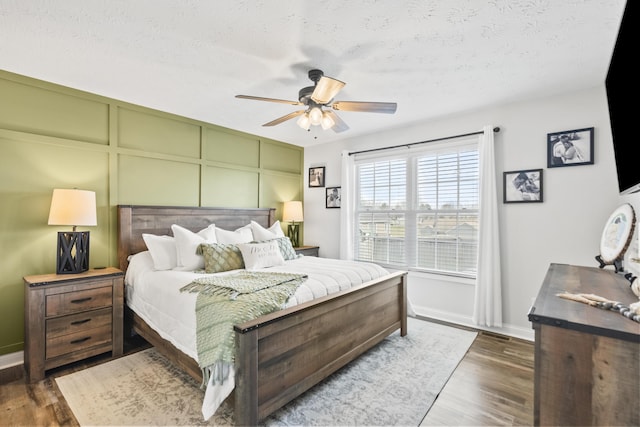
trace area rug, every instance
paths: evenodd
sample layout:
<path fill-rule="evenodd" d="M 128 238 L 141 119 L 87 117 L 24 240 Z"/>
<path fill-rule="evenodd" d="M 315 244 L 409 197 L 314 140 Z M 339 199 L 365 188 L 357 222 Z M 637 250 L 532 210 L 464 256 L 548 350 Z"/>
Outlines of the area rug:
<path fill-rule="evenodd" d="M 265 426 L 288 425 L 308 426 L 313 425 L 333 426 L 370 425 L 409 425 L 418 426 L 475 338 L 477 333 L 420 320 L 409 318 L 408 336 L 402 337 L 396 332 L 372 349 L 263 421 Z M 134 425 L 215 425 L 224 426 L 233 425 L 233 408 L 226 400 L 210 420 L 203 420 L 201 412 L 203 393 L 196 382 L 151 348 L 140 352 L 58 378 L 56 383 L 81 426 Z"/>

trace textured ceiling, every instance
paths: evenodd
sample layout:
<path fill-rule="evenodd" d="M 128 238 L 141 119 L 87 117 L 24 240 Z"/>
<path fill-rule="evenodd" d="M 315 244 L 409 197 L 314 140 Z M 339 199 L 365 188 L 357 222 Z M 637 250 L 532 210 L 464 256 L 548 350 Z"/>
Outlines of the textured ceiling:
<path fill-rule="evenodd" d="M 303 146 L 354 137 L 487 106 L 592 87 L 603 83 L 625 4 L 625 0 L 325 0 L 319 1 L 279 0 L 0 0 L 0 69 L 247 132 Z M 393 115 L 358 112 L 337 112 L 351 129 L 340 134 L 314 126 L 307 132 L 297 126 L 294 119 L 273 127 L 260 126 L 301 107 L 235 98 L 236 93 L 297 101 L 299 89 L 313 84 L 306 75 L 310 68 L 321 68 L 326 75 L 347 83 L 334 100 L 398 102 L 397 112 Z"/>

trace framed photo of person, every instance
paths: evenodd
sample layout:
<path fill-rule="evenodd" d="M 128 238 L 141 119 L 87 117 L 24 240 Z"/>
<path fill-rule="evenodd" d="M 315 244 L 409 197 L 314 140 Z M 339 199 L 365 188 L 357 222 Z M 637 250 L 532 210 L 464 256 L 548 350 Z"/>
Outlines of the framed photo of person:
<path fill-rule="evenodd" d="M 530 203 L 543 202 L 543 169 L 531 169 L 529 170 L 509 171 L 503 173 L 503 188 L 504 190 L 503 203 Z"/>
<path fill-rule="evenodd" d="M 325 187 L 325 166 L 321 167 L 313 167 L 309 168 L 309 187 Z"/>
<path fill-rule="evenodd" d="M 594 164 L 594 127 L 578 129 L 552 133 L 547 134 L 547 158 L 548 168 Z"/>
<path fill-rule="evenodd" d="M 341 208 L 341 187 L 326 187 L 326 208 Z"/>

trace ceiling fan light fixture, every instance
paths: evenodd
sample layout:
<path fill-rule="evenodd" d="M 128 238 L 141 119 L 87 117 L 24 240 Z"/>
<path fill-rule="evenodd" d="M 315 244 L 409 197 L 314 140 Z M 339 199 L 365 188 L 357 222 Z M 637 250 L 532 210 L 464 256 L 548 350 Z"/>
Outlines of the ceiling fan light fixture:
<path fill-rule="evenodd" d="M 320 125 L 323 117 L 323 113 L 320 107 L 314 107 L 312 108 L 311 108 L 308 114 L 310 121 L 312 125 Z"/>
<path fill-rule="evenodd" d="M 308 113 L 306 113 L 301 115 L 299 119 L 297 121 L 297 125 L 303 129 L 305 130 L 309 130 L 311 123 Z"/>
<path fill-rule="evenodd" d="M 326 130 L 332 128 L 335 124 L 335 123 L 331 116 L 326 112 L 324 112 L 322 117 L 321 124 L 323 130 Z"/>

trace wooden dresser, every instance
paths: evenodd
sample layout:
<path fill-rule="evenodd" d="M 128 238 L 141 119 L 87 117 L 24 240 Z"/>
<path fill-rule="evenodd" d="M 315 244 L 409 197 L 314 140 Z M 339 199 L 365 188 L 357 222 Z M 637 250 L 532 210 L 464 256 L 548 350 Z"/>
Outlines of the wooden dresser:
<path fill-rule="evenodd" d="M 559 264 L 551 264 L 535 302 L 528 315 L 535 333 L 534 422 L 535 426 L 596 426 L 640 425 L 640 324 L 623 316 L 619 313 L 560 298 L 556 294 L 564 292 L 593 294 L 628 305 L 639 300 L 631 291 L 628 280 L 612 270 Z"/>
<path fill-rule="evenodd" d="M 120 356 L 123 352 L 123 305 L 124 279 L 122 271 L 115 268 L 105 268 L 92 270 L 77 274 L 49 274 L 24 277 L 25 289 L 25 338 L 24 361 L 26 372 L 30 382 L 35 382 L 44 378 L 46 370 L 102 353 L 112 352 L 112 356 Z"/>

